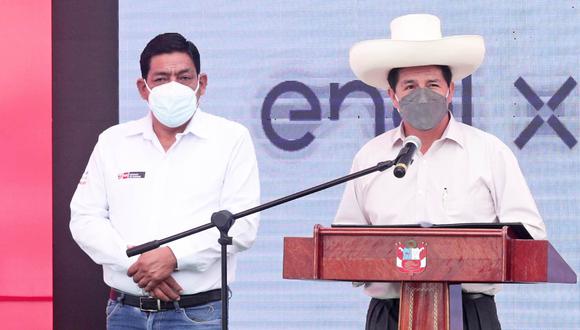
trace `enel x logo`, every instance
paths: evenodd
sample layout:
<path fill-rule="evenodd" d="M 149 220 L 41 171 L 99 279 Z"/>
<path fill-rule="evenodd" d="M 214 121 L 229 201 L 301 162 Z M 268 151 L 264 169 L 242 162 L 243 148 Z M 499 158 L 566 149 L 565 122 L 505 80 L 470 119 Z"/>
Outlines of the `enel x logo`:
<path fill-rule="evenodd" d="M 569 148 L 573 147 L 577 144 L 577 140 L 555 115 L 551 114 L 547 121 L 548 124 Z M 525 81 L 522 77 L 519 77 L 514 84 L 514 85 L 518 90 L 534 108 L 538 111 L 544 106 L 544 102 L 540 98 Z M 578 83 L 570 76 L 566 81 L 550 99 L 547 103 L 548 106 L 554 113 L 556 109 L 570 93 Z M 539 128 L 545 121 L 537 114 L 530 123 L 520 134 L 514 142 L 521 150 L 525 145 L 534 135 Z"/>

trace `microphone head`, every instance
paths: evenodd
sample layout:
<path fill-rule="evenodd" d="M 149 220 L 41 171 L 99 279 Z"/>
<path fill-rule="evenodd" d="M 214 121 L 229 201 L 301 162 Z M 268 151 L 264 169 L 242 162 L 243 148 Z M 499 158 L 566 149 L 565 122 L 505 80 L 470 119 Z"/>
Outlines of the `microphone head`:
<path fill-rule="evenodd" d="M 410 135 L 405 138 L 403 142 L 403 148 L 400 152 L 396 160 L 397 162 L 393 171 L 395 177 L 400 178 L 404 177 L 406 173 L 408 166 L 411 164 L 413 155 L 421 148 L 421 141 L 418 137 Z"/>
<path fill-rule="evenodd" d="M 422 143 L 420 139 L 416 136 L 410 135 L 411 136 L 407 136 L 403 141 L 403 145 L 405 145 L 408 143 L 413 143 L 416 147 L 417 150 L 420 150 Z"/>

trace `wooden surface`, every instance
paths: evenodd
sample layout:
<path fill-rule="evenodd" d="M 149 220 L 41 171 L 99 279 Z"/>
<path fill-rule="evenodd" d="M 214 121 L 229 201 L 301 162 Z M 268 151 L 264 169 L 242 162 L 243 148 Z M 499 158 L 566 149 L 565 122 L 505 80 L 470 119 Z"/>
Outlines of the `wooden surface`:
<path fill-rule="evenodd" d="M 449 306 L 447 302 L 449 301 L 449 292 L 447 283 L 443 282 L 407 282 L 402 284 L 399 317 L 399 329 L 412 330 L 417 329 L 441 330 L 448 329 Z"/>
<path fill-rule="evenodd" d="M 502 262 L 503 246 L 501 237 L 464 237 L 448 235 L 434 236 L 430 237 L 405 235 L 379 236 L 357 236 L 329 235 L 324 238 L 322 249 L 322 261 L 319 272 L 321 279 L 340 280 L 399 281 L 423 281 L 427 280 L 436 281 L 475 281 L 490 282 L 503 281 L 505 271 Z M 427 253 L 425 271 L 413 274 L 403 273 L 396 269 L 398 243 L 404 243 L 410 240 L 415 240 L 418 244 L 425 241 Z"/>
<path fill-rule="evenodd" d="M 284 254 L 283 277 L 287 279 L 313 279 L 355 281 L 428 281 L 501 283 L 517 282 L 521 283 L 536 282 L 576 283 L 576 275 L 555 250 L 548 241 L 522 240 L 510 238 L 507 229 L 462 229 L 356 228 L 323 228 L 317 225 L 314 238 L 299 238 L 285 237 L 284 242 Z M 404 243 L 411 240 L 426 244 L 426 269 L 419 273 L 404 273 L 397 269 L 396 264 L 398 243 Z"/>
<path fill-rule="evenodd" d="M 383 281 L 402 282 L 399 321 L 399 329 L 411 330 L 416 329 L 453 330 L 462 328 L 461 292 L 459 283 L 466 282 L 506 283 L 513 282 L 543 282 L 576 283 L 576 275 L 559 255 L 549 242 L 519 239 L 506 227 L 499 229 L 383 228 L 324 228 L 317 224 L 312 238 L 285 237 L 284 244 L 283 278 L 290 279 L 315 280 L 313 279 L 370 282 Z M 426 258 L 425 267 L 415 267 L 412 272 L 404 272 L 400 266 L 402 246 L 423 247 L 421 259 Z"/>
<path fill-rule="evenodd" d="M 304 280 L 311 279 L 315 279 L 314 272 L 314 242 L 313 238 L 289 237 L 285 237 L 284 240 L 283 271 L 283 279 L 300 279 Z"/>

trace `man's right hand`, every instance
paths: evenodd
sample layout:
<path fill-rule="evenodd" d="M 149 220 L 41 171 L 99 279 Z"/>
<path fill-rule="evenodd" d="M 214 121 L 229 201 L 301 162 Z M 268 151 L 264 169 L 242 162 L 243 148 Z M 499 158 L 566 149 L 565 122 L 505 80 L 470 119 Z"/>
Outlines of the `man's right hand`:
<path fill-rule="evenodd" d="M 175 280 L 171 275 L 164 280 L 160 282 L 157 286 L 152 289 L 149 293 L 152 297 L 159 299 L 166 302 L 173 301 L 178 301 L 180 296 L 181 291 L 183 290 L 179 284 Z"/>

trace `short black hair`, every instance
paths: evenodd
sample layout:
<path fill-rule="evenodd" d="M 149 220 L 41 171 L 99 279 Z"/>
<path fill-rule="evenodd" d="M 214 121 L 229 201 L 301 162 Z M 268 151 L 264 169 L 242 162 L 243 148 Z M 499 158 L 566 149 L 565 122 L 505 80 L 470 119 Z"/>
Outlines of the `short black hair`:
<path fill-rule="evenodd" d="M 140 58 L 140 65 L 142 77 L 145 80 L 150 70 L 150 62 L 152 57 L 157 55 L 178 52 L 186 53 L 192 59 L 198 75 L 200 72 L 200 55 L 196 46 L 190 41 L 189 41 L 179 33 L 164 33 L 157 36 L 150 41 L 148 43 L 142 52 Z"/>
<path fill-rule="evenodd" d="M 398 82 L 399 78 L 399 72 L 401 68 L 394 68 L 389 71 L 387 78 L 389 84 L 394 93 L 395 89 L 396 91 L 396 86 Z M 441 69 L 443 77 L 446 82 L 449 87 L 451 82 L 452 76 L 452 74 L 450 69 L 449 66 L 441 65 L 435 65 Z"/>

